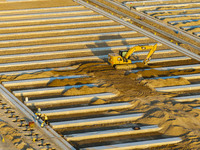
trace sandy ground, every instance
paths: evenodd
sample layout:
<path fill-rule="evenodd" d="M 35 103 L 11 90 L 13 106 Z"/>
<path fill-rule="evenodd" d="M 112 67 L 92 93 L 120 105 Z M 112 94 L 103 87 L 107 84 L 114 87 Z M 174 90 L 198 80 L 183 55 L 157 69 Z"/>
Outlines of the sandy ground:
<path fill-rule="evenodd" d="M 179 71 L 175 70 L 163 71 L 158 71 L 152 70 L 141 72 L 128 74 L 126 70 L 115 70 L 110 66 L 105 63 L 90 63 L 81 65 L 76 70 L 72 71 L 54 71 L 37 73 L 36 76 L 32 74 L 31 78 L 34 77 L 42 77 L 52 75 L 54 76 L 78 74 L 87 74 L 93 76 L 93 78 L 80 81 L 83 83 L 89 82 L 93 82 L 97 83 L 101 85 L 100 87 L 91 88 L 87 87 L 83 87 L 78 90 L 74 88 L 69 90 L 64 93 L 65 96 L 73 95 L 98 93 L 99 92 L 112 92 L 118 94 L 117 97 L 106 101 L 101 99 L 96 100 L 93 104 L 101 104 L 108 103 L 116 101 L 131 101 L 132 105 L 131 111 L 139 112 L 143 112 L 145 113 L 143 117 L 137 121 L 137 123 L 156 124 L 162 128 L 161 132 L 166 135 L 175 136 L 180 136 L 184 141 L 172 147 L 167 147 L 155 148 L 158 149 L 192 149 L 197 150 L 200 146 L 200 136 L 199 132 L 200 128 L 200 115 L 199 117 L 200 111 L 199 110 L 193 109 L 193 107 L 200 106 L 200 102 L 196 101 L 186 104 L 176 103 L 171 97 L 176 95 L 179 93 L 162 93 L 154 91 L 154 87 L 170 86 L 175 85 L 181 85 L 190 84 L 190 81 L 186 80 L 182 78 L 177 79 L 157 80 L 145 80 L 142 78 L 164 75 L 176 75 L 181 74 L 196 73 L 200 72 L 200 70 L 195 70 Z M 68 84 L 73 84 L 76 83 L 72 80 L 65 81 L 63 80 L 56 80 L 47 86 L 58 86 Z M 29 78 L 29 75 L 21 75 L 25 78 Z M 11 76 L 6 78 L 7 80 L 15 78 Z M 123 112 L 124 110 L 120 111 L 115 113 Z M 16 78 L 20 79 L 20 75 Z M 140 63 L 138 66 L 142 67 Z M 5 75 L 3 80 L 6 79 Z"/>

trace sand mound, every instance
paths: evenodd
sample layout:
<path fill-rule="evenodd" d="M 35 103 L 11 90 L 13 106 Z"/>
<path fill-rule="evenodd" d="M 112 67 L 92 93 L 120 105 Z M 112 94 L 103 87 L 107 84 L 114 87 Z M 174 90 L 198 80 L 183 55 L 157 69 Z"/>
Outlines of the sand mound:
<path fill-rule="evenodd" d="M 107 102 L 101 99 L 97 99 L 93 101 L 90 103 L 94 105 L 101 104 L 105 104 Z"/>
<path fill-rule="evenodd" d="M 173 79 L 156 79 L 158 80 L 152 79 L 148 80 L 144 80 L 142 81 L 147 81 L 147 85 L 153 87 L 153 88 L 156 87 L 162 87 L 171 86 L 186 85 L 190 84 L 191 83 L 187 80 L 183 78 L 179 78 L 177 79 L 171 78 Z"/>
<path fill-rule="evenodd" d="M 78 88 L 72 88 L 66 91 L 63 95 L 68 96 L 75 95 L 73 96 L 78 95 L 93 94 L 107 92 L 107 89 L 105 88 L 97 87 L 93 87 L 83 86 L 83 87 L 76 89 Z"/>
<path fill-rule="evenodd" d="M 138 69 L 139 68 L 146 68 L 148 66 L 146 65 L 145 64 L 141 62 L 136 62 L 138 63 L 135 63 Z"/>
<path fill-rule="evenodd" d="M 57 79 L 52 81 L 47 84 L 49 86 L 54 86 L 52 87 L 59 86 L 63 86 L 72 85 L 85 84 L 89 84 L 97 82 L 93 79 L 91 78 L 79 78 L 77 79 L 64 79 L 60 80 L 62 79 Z"/>

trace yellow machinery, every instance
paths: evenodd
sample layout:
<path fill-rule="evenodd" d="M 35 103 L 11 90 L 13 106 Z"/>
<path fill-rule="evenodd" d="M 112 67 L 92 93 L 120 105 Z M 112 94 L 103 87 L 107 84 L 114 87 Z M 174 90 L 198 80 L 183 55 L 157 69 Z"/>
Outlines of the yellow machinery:
<path fill-rule="evenodd" d="M 120 54 L 114 53 L 109 53 L 108 56 L 108 62 L 114 67 L 118 69 L 118 68 L 120 69 L 126 69 L 126 67 L 124 68 L 122 67 L 124 66 L 129 66 L 129 68 L 133 68 L 137 65 L 131 63 L 133 62 L 129 59 L 131 55 L 131 54 L 137 51 L 149 50 L 149 52 L 147 56 L 144 60 L 143 62 L 145 65 L 150 61 L 151 57 L 155 51 L 157 47 L 157 44 L 153 45 L 155 46 L 147 45 L 141 45 L 135 46 L 131 48 L 128 50 L 122 50 L 124 51 L 120 50 L 119 53 Z M 117 67 L 117 66 L 121 66 L 121 67 Z"/>

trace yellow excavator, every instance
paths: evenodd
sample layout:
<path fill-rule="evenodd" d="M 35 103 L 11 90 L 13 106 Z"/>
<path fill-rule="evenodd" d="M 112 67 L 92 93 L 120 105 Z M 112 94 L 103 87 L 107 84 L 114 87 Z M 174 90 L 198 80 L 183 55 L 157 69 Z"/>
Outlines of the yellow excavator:
<path fill-rule="evenodd" d="M 115 53 L 109 53 L 108 56 L 108 60 L 109 64 L 117 69 L 132 69 L 137 67 L 136 64 L 132 64 L 132 61 L 130 59 L 131 54 L 137 51 L 149 50 L 149 52 L 147 56 L 144 60 L 143 62 L 145 65 L 150 61 L 151 57 L 155 51 L 157 47 L 157 44 L 153 45 L 141 45 L 135 46 L 131 48 L 128 50 L 121 50 L 120 49 L 119 54 Z"/>

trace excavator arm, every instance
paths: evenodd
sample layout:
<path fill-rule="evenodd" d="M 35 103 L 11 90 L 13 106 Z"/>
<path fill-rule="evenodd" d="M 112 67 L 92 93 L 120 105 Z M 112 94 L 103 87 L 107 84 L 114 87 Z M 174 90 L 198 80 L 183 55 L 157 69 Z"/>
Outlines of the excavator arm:
<path fill-rule="evenodd" d="M 157 44 L 153 45 L 155 46 L 151 46 L 151 48 L 147 56 L 144 60 L 143 62 L 145 65 L 150 61 L 151 57 L 155 51 L 157 47 Z"/>
<path fill-rule="evenodd" d="M 153 54 L 155 51 L 157 47 L 157 44 L 153 45 L 155 46 L 148 46 L 150 45 L 146 46 L 137 46 L 133 47 L 130 49 L 129 50 L 124 57 L 126 60 L 130 58 L 129 57 L 131 56 L 131 54 L 137 51 L 142 51 L 143 50 L 150 49 L 150 50 L 147 56 L 144 61 L 145 65 L 147 63 L 149 59 Z"/>

